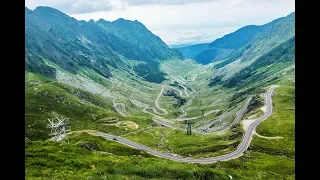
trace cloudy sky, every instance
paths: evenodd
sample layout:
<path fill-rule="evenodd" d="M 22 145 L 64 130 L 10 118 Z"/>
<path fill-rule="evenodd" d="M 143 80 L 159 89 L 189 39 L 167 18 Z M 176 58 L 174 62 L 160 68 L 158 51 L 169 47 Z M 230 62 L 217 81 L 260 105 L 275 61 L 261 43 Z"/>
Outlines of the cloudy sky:
<path fill-rule="evenodd" d="M 150 30 L 170 45 L 179 44 L 210 42 L 226 34 L 234 31 L 246 25 L 259 25 L 267 23 L 277 18 L 285 16 L 295 10 L 295 0 L 25 0 L 25 6 L 32 10 L 39 6 L 49 6 L 57 9 L 79 20 L 88 20 L 92 19 L 97 20 L 101 18 L 111 21 L 121 18 L 132 20 L 137 20 L 141 22 Z"/>

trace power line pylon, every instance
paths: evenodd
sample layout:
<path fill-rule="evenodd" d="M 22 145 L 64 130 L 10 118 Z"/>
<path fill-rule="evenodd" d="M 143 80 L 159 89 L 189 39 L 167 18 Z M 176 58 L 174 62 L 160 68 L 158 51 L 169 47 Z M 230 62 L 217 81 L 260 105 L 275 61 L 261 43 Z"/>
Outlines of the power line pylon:
<path fill-rule="evenodd" d="M 57 117 L 56 118 L 48 119 L 49 123 L 47 126 L 47 128 L 50 128 L 51 130 L 50 134 L 47 135 L 52 136 L 54 137 L 52 139 L 55 141 L 61 142 L 65 142 L 65 140 L 67 140 L 69 144 L 69 140 L 66 137 L 66 133 L 72 131 L 68 129 L 67 129 L 70 124 L 69 122 L 65 122 L 66 118 L 61 118 L 61 119 Z"/>
<path fill-rule="evenodd" d="M 187 135 L 192 135 L 192 124 L 194 124 L 194 122 L 191 122 L 185 121 L 184 124 L 187 124 Z"/>

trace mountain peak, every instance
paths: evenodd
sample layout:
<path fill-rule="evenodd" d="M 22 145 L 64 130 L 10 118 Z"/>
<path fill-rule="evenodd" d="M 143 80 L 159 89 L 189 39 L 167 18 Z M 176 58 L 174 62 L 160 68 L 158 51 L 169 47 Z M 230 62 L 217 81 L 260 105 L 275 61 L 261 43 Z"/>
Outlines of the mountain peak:
<path fill-rule="evenodd" d="M 25 8 L 25 12 L 27 13 L 31 13 L 32 11 L 32 10 L 26 7 Z"/>
<path fill-rule="evenodd" d="M 110 24 L 110 21 L 108 21 L 102 18 L 101 18 L 97 21 L 96 22 L 104 23 L 109 22 Z"/>
<path fill-rule="evenodd" d="M 68 15 L 57 9 L 51 7 L 45 6 L 40 6 L 36 7 L 33 11 L 34 12 L 51 17 L 51 15 L 55 15 L 63 17 L 69 17 Z"/>
<path fill-rule="evenodd" d="M 295 16 L 295 11 L 293 11 L 293 12 L 287 15 L 286 17 Z"/>
<path fill-rule="evenodd" d="M 47 6 L 39 6 L 35 8 L 34 11 L 40 11 L 38 10 L 43 11 L 47 11 L 58 12 L 62 13 L 62 12 L 54 8 Z"/>
<path fill-rule="evenodd" d="M 141 24 L 142 23 L 136 20 L 130 20 L 122 18 L 119 18 L 116 20 L 112 22 L 128 22 L 137 23 Z"/>
<path fill-rule="evenodd" d="M 91 19 L 87 22 L 91 23 L 95 23 L 96 22 L 92 19 Z"/>
<path fill-rule="evenodd" d="M 113 21 L 114 22 L 126 22 L 131 20 L 127 20 L 123 18 L 119 18 Z"/>
<path fill-rule="evenodd" d="M 111 22 L 121 26 L 129 26 L 127 25 L 141 26 L 145 28 L 146 28 L 145 25 L 140 22 L 136 20 L 132 21 L 134 20 L 129 20 L 122 18 L 120 18 L 114 21 Z"/>

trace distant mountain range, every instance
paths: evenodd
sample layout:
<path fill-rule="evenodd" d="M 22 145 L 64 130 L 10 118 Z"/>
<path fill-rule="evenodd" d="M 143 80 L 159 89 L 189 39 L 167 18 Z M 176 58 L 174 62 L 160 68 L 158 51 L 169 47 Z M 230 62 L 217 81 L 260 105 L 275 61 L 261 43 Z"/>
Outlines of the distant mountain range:
<path fill-rule="evenodd" d="M 295 13 L 293 12 L 287 16 L 279 18 L 269 23 L 260 26 L 252 25 L 247 26 L 243 27 L 232 33 L 226 35 L 216 40 L 211 43 L 207 43 L 188 46 L 181 47 L 177 48 L 183 54 L 185 58 L 191 58 L 195 60 L 200 63 L 205 64 L 222 60 L 228 58 L 230 59 L 223 64 L 225 65 L 230 63 L 240 57 L 240 54 L 242 54 L 248 49 L 257 45 L 259 41 L 267 39 L 270 43 L 267 48 L 269 48 L 276 44 L 279 44 L 283 42 L 294 35 L 294 21 Z"/>
<path fill-rule="evenodd" d="M 161 39 L 150 31 L 141 23 L 137 21 L 130 21 L 121 18 L 112 22 L 101 19 L 97 21 L 79 21 L 55 9 L 48 7 L 37 7 L 34 11 L 25 7 L 25 17 L 26 21 L 25 25 L 26 37 L 26 70 L 30 72 L 40 73 L 48 77 L 55 78 L 55 69 L 46 65 L 43 59 L 48 60 L 67 71 L 75 74 L 83 67 L 92 69 L 101 75 L 108 78 L 112 75 L 109 66 L 120 69 L 130 68 L 126 60 L 136 60 L 137 62 L 133 69 L 138 75 L 151 82 L 162 82 L 164 79 L 164 73 L 159 70 L 159 62 L 169 59 L 182 59 L 183 57 L 179 51 L 169 48 Z"/>

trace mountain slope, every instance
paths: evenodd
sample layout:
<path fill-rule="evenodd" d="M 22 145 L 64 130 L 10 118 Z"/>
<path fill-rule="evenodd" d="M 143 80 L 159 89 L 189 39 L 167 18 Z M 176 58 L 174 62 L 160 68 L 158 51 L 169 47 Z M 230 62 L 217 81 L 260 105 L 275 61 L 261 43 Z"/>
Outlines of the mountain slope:
<path fill-rule="evenodd" d="M 267 27 L 263 31 L 258 34 L 247 44 L 243 47 L 231 53 L 229 57 L 226 60 L 222 61 L 214 66 L 215 69 L 219 69 L 219 73 L 216 74 L 222 74 L 226 75 L 225 79 L 230 77 L 252 63 L 260 57 L 267 53 L 274 48 L 278 46 L 291 38 L 295 36 L 295 24 L 294 20 L 295 16 L 294 12 L 284 17 L 280 18 L 269 23 Z"/>
<path fill-rule="evenodd" d="M 293 69 L 295 58 L 295 37 L 293 37 L 279 45 L 271 50 L 267 53 L 261 56 L 255 61 L 251 64 L 232 76 L 228 79 L 224 81 L 221 80 L 221 77 L 217 77 L 209 84 L 212 86 L 217 84 L 221 84 L 225 87 L 230 88 L 237 88 L 238 90 L 243 89 L 247 87 L 261 86 L 263 83 L 263 86 L 269 82 L 274 81 L 279 78 L 282 70 L 288 68 L 287 70 Z"/>
<path fill-rule="evenodd" d="M 232 33 L 226 35 L 221 38 L 219 38 L 211 43 L 209 44 L 209 48 L 211 47 L 227 49 L 237 49 L 242 47 L 252 40 L 259 32 L 263 31 L 266 27 L 266 25 L 258 26 L 253 25 L 249 25 L 241 28 Z"/>
<path fill-rule="evenodd" d="M 188 55 L 192 54 L 191 58 L 195 59 L 198 63 L 206 64 L 217 61 L 222 60 L 229 58 L 227 62 L 231 62 L 235 60 L 247 49 L 253 44 L 261 40 L 263 41 L 269 39 L 281 38 L 288 39 L 284 36 L 292 34 L 292 27 L 294 16 L 294 12 L 285 17 L 281 17 L 269 23 L 259 26 L 251 25 L 243 27 L 232 33 L 226 35 L 216 40 L 211 43 L 205 48 L 206 44 L 198 44 L 199 47 L 203 47 L 201 51 L 200 51 L 192 46 L 189 46 L 181 48 L 177 48 L 185 57 L 189 57 Z M 271 33 L 273 32 L 281 32 L 277 34 L 273 34 L 277 37 L 272 37 Z"/>
<path fill-rule="evenodd" d="M 106 21 L 102 19 L 98 20 L 97 24 L 105 30 L 106 32 L 115 34 L 117 36 L 121 39 L 128 42 L 136 51 L 141 50 L 138 56 L 132 59 L 139 60 L 151 60 L 155 59 L 164 60 L 169 58 L 173 56 L 179 57 L 181 56 L 179 52 L 175 50 L 170 49 L 159 37 L 155 35 L 150 31 L 141 23 L 137 21 L 128 21 L 121 18 L 117 20 L 112 22 Z M 138 57 L 141 55 L 146 57 Z M 121 52 L 116 51 L 120 54 Z"/>
<path fill-rule="evenodd" d="M 190 57 L 187 55 L 191 55 L 193 56 L 189 56 L 194 59 L 198 62 L 202 64 L 206 64 L 226 58 L 233 51 L 242 47 L 253 39 L 254 36 L 260 32 L 266 27 L 264 26 L 259 26 L 249 25 L 251 26 L 246 26 L 242 28 L 241 28 L 234 32 L 217 39 L 211 43 L 200 44 L 181 48 L 178 48 L 179 51 L 183 53 L 184 57 Z M 201 47 L 201 49 L 199 48 L 194 48 L 197 47 Z"/>
<path fill-rule="evenodd" d="M 182 56 L 178 51 L 170 49 L 161 39 L 150 32 L 145 26 L 138 22 L 119 19 L 113 22 L 109 22 L 102 20 L 96 22 L 92 20 L 88 22 L 84 21 L 79 21 L 55 9 L 48 7 L 38 7 L 33 11 L 26 8 L 25 14 L 26 18 L 26 47 L 27 69 L 44 75 L 54 77 L 54 72 L 41 71 L 38 67 L 46 67 L 45 63 L 39 63 L 39 56 L 45 58 L 71 73 L 75 74 L 83 67 L 93 69 L 101 75 L 107 78 L 111 76 L 110 67 L 126 69 L 131 67 L 127 64 L 126 60 L 136 60 L 142 62 L 132 69 L 141 77 L 148 76 L 145 79 L 149 81 L 153 81 L 152 77 L 157 77 L 156 82 L 162 82 L 164 74 L 158 70 L 159 61 L 172 58 L 182 58 Z M 128 28 L 128 30 L 122 30 Z"/>
<path fill-rule="evenodd" d="M 204 44 L 199 44 L 188 46 L 187 46 L 176 48 L 178 50 L 182 53 L 185 58 L 190 58 L 194 59 L 196 55 L 204 50 L 208 48 L 209 43 L 202 43 Z"/>

